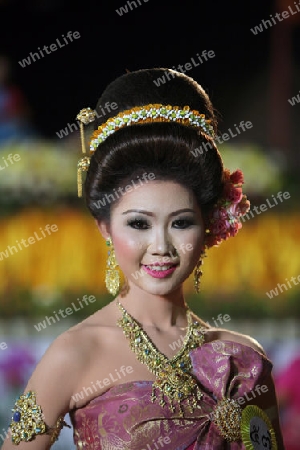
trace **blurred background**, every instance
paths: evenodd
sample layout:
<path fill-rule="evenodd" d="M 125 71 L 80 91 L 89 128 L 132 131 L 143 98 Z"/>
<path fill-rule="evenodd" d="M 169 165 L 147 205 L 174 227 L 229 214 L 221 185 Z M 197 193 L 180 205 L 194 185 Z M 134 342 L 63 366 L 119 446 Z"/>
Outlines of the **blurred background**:
<path fill-rule="evenodd" d="M 300 412 L 299 374 L 300 342 L 300 300 L 299 296 L 300 268 L 299 194 L 300 140 L 300 6 L 286 0 L 270 1 L 242 5 L 237 0 L 208 2 L 140 0 L 130 6 L 124 0 L 75 2 L 51 0 L 0 0 L 0 314 L 0 447 L 7 430 L 14 398 L 21 393 L 34 367 L 48 346 L 59 334 L 112 300 L 105 290 L 104 277 L 107 249 L 82 200 L 77 198 L 76 171 L 81 152 L 80 139 L 76 115 L 84 107 L 95 107 L 97 100 L 108 83 L 128 70 L 155 67 L 176 67 L 189 63 L 205 50 L 214 52 L 215 56 L 185 72 L 199 82 L 209 94 L 220 118 L 218 135 L 229 134 L 219 145 L 226 166 L 232 170 L 241 168 L 245 176 L 244 190 L 251 202 L 251 215 L 244 221 L 242 231 L 234 238 L 209 251 L 204 263 L 200 295 L 194 295 L 192 279 L 186 282 L 186 297 L 191 307 L 207 322 L 251 335 L 263 344 L 273 365 L 287 450 L 299 448 Z M 73 449 L 72 432 L 68 429 L 54 448 Z M 64 319 L 54 313 L 71 306 L 73 313 Z M 96 297 L 96 302 L 80 307 L 84 295 Z M 69 31 L 78 32 L 80 37 L 71 42 L 66 36 Z M 56 225 L 57 231 L 45 231 L 47 225 Z M 242 132 L 241 121 L 252 123 Z M 231 316 L 225 324 L 216 317 Z M 35 237 L 33 244 L 24 245 L 30 237 Z M 49 51 L 50 44 L 57 44 L 57 50 Z M 275 14 L 286 11 L 285 18 Z"/>

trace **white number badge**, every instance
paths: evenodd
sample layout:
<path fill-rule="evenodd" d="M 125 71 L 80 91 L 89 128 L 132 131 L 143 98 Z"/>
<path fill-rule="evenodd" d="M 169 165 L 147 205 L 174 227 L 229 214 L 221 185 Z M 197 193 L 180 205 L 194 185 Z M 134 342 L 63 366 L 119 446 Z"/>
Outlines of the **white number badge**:
<path fill-rule="evenodd" d="M 242 411 L 241 428 L 241 434 L 242 440 L 247 450 L 277 450 L 277 446 L 275 434 L 273 427 L 269 418 L 263 410 L 258 407 L 254 405 L 249 405 Z"/>

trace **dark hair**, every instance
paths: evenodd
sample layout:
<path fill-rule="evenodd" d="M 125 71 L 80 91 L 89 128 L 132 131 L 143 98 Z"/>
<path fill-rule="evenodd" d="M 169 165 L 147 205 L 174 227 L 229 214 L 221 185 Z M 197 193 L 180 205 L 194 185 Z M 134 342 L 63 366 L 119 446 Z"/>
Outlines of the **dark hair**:
<path fill-rule="evenodd" d="M 91 213 L 97 220 L 109 220 L 110 216 L 111 198 L 118 201 L 117 189 L 125 186 L 132 181 L 136 181 L 145 173 L 153 173 L 156 180 L 167 180 L 176 182 L 192 190 L 196 197 L 198 204 L 205 216 L 221 194 L 223 186 L 223 162 L 214 141 L 194 127 L 184 125 L 174 122 L 132 124 L 115 132 L 99 145 L 91 159 L 84 186 L 86 202 Z M 118 108 L 103 117 L 100 113 L 95 123 L 95 128 L 120 112 L 134 107 L 150 104 L 159 104 L 183 107 L 187 105 L 192 109 L 204 114 L 210 120 L 216 132 L 217 123 L 212 103 L 203 88 L 190 77 L 170 69 L 155 68 L 153 69 L 144 69 L 124 74 L 108 85 L 97 104 L 96 111 L 107 102 L 117 104 Z M 157 87 L 157 78 L 165 75 L 167 72 L 170 79 Z M 191 152 L 198 148 L 203 150 L 196 155 Z"/>

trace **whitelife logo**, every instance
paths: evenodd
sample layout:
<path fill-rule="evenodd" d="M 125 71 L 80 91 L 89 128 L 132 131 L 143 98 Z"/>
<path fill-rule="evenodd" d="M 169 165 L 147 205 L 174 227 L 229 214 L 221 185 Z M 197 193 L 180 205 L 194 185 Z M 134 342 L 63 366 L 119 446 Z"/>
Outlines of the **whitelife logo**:
<path fill-rule="evenodd" d="M 278 294 L 283 292 L 283 286 L 285 289 L 285 291 L 292 288 L 300 283 L 300 275 L 298 275 L 296 279 L 296 277 L 291 277 L 289 281 L 287 277 L 285 280 L 286 280 L 286 284 L 284 283 L 280 284 L 279 282 L 277 285 L 277 287 L 272 290 L 271 289 L 268 293 L 267 291 L 266 294 L 271 300 L 274 296 L 280 295 Z M 290 281 L 294 283 L 293 287 L 292 285 L 291 287 Z M 278 287 L 280 291 L 279 293 L 278 289 Z M 298 282 L 296 281 L 297 279 L 298 281 Z M 288 284 L 288 288 L 287 286 Z"/>
<path fill-rule="evenodd" d="M 235 130 L 238 134 L 234 133 L 230 127 L 227 131 L 227 133 L 223 133 L 222 135 L 213 137 L 215 142 L 216 140 L 219 144 L 223 144 L 226 141 L 230 140 L 230 139 L 239 136 L 237 135 L 242 133 L 240 132 L 244 132 L 248 129 L 252 129 L 253 125 L 251 121 L 244 122 L 246 121 L 241 121 L 239 125 L 234 124 Z M 209 142 L 201 144 L 201 146 L 196 148 L 196 149 L 189 151 L 194 155 L 192 156 L 196 157 L 213 148 L 213 145 Z"/>
<path fill-rule="evenodd" d="M 126 377 L 127 374 L 131 374 L 133 371 L 133 367 L 131 366 L 126 366 L 122 365 L 119 370 L 115 368 L 115 374 L 114 374 L 110 372 L 107 377 L 102 380 L 97 380 L 94 384 L 93 380 L 90 384 L 93 386 L 83 387 L 83 388 L 80 392 L 73 395 L 72 398 L 75 402 L 77 402 L 84 399 L 84 397 L 89 395 L 93 395 L 93 393 L 98 391 L 97 387 L 94 385 L 96 385 L 101 389 L 112 384 L 112 382 L 115 382 L 123 378 L 121 376 Z"/>
<path fill-rule="evenodd" d="M 300 102 L 300 90 L 298 95 L 297 93 L 297 96 L 293 96 L 290 100 L 289 98 L 288 101 L 291 105 L 292 106 L 296 105 L 294 104 L 299 104 Z"/>
<path fill-rule="evenodd" d="M 288 191 L 283 193 L 281 191 L 276 194 L 276 198 L 273 194 L 272 196 L 272 200 L 266 199 L 266 203 L 262 203 L 261 205 L 257 206 L 252 206 L 254 207 L 250 210 L 243 217 L 242 215 L 240 219 L 243 223 L 244 222 L 249 219 L 255 217 L 253 210 L 258 215 L 278 205 L 278 200 L 279 200 L 281 204 L 283 201 L 288 199 L 291 197 L 289 192 Z M 273 199 L 273 204 L 272 202 Z"/>
<path fill-rule="evenodd" d="M 16 153 L 17 154 L 10 154 L 6 157 L 2 157 L 2 158 L 4 162 L 0 164 L 0 169 L 1 170 L 3 170 L 11 165 L 12 165 L 16 162 L 20 161 L 21 157 L 20 155 Z M 4 166 L 1 165 L 2 164 L 4 164 Z"/>
<path fill-rule="evenodd" d="M 223 322 L 228 322 L 232 319 L 231 318 L 229 314 L 224 314 L 226 315 L 219 314 L 217 318 L 216 319 L 213 317 L 214 324 L 216 328 L 221 327 L 219 326 L 225 323 Z M 170 348 L 174 351 L 176 348 L 180 349 L 184 343 L 185 339 L 185 335 L 180 335 L 180 338 L 176 341 L 175 341 L 171 344 L 169 344 Z M 203 326 L 203 327 L 200 328 L 200 332 L 204 334 L 208 331 L 209 328 L 207 328 Z M 209 322 L 207 320 L 206 325 L 209 327 L 211 326 Z"/>
<path fill-rule="evenodd" d="M 99 209 L 100 208 L 105 206 L 105 205 L 115 201 L 120 198 L 119 192 L 123 195 L 124 195 L 128 192 L 132 192 L 133 189 L 136 189 L 144 184 L 142 180 L 141 180 L 139 176 L 137 176 L 137 181 L 140 183 L 136 185 L 134 180 L 131 180 L 131 183 L 127 185 L 123 188 L 119 187 L 117 192 L 116 188 L 113 189 L 114 193 L 105 194 L 105 196 L 100 199 L 96 202 L 94 203 L 95 207 Z M 142 176 L 141 178 L 147 183 L 155 179 L 155 174 L 152 172 L 149 173 L 145 172 Z"/>
<path fill-rule="evenodd" d="M 294 3 L 296 10 L 297 11 L 293 10 L 291 6 L 288 6 L 288 12 L 287 10 L 280 13 L 276 13 L 274 17 L 271 13 L 270 18 L 271 19 L 262 20 L 261 25 L 258 25 L 253 28 L 250 29 L 253 34 L 256 35 L 259 33 L 264 31 L 264 29 L 267 29 L 279 23 L 293 15 L 297 14 L 300 10 L 300 1 L 298 2 L 299 3 L 295 2 Z"/>
<path fill-rule="evenodd" d="M 128 7 L 129 5 L 130 10 L 137 9 L 139 4 L 140 7 L 142 5 L 141 0 L 134 1 L 130 1 L 128 0 L 126 4 L 118 9 L 115 10 L 119 16 L 124 16 L 122 15 L 129 12 Z M 150 0 L 143 0 L 144 2 L 145 3 L 149 1 Z M 138 5 L 137 6 L 137 1 L 138 3 Z"/>
<path fill-rule="evenodd" d="M 172 259 L 177 259 L 178 257 L 178 255 L 171 252 L 170 251 L 170 256 L 166 257 L 166 256 L 161 259 L 161 262 L 166 264 L 172 263 Z M 193 248 L 192 244 L 188 243 L 188 244 L 181 243 L 179 247 L 181 253 L 185 254 L 186 251 L 191 251 Z M 141 277 L 145 276 L 146 275 L 146 271 L 142 268 L 141 269 L 131 274 L 134 279 L 137 280 Z"/>
<path fill-rule="evenodd" d="M 27 240 L 25 239 L 17 240 L 16 241 L 16 245 L 8 246 L 5 251 L 0 251 L 0 261 L 2 261 L 3 257 L 8 258 L 9 256 L 19 252 L 19 250 L 23 250 L 23 248 L 26 248 L 35 243 L 49 236 L 54 232 L 58 232 L 58 227 L 55 223 L 51 225 L 47 224 L 43 230 L 40 226 L 40 232 L 34 232 L 34 236 L 30 236 Z"/>
<path fill-rule="evenodd" d="M 97 118 L 100 118 L 104 116 L 112 110 L 114 110 L 118 108 L 118 106 L 116 102 L 106 102 L 104 106 L 101 105 L 96 108 L 101 111 L 94 110 L 95 114 Z M 75 122 L 70 124 L 69 122 L 66 127 L 55 133 L 61 139 L 67 136 L 71 133 L 80 129 L 80 121 L 77 121 L 77 125 Z M 107 111 L 104 110 L 105 107 Z"/>
<path fill-rule="evenodd" d="M 209 59 L 210 58 L 214 58 L 215 54 L 213 50 L 203 50 L 201 54 L 197 53 L 196 58 L 192 57 L 190 58 L 190 62 L 188 62 L 183 65 L 179 64 L 177 67 L 173 66 L 172 69 L 179 72 L 184 73 L 198 66 Z M 155 80 L 153 80 L 153 83 L 158 87 L 163 84 L 164 84 L 168 81 L 176 76 L 176 74 L 172 72 L 165 71 L 163 75 Z"/>
<path fill-rule="evenodd" d="M 31 63 L 36 61 L 36 57 L 39 60 L 44 57 L 49 54 L 59 49 L 57 48 L 62 48 L 69 44 L 71 42 L 73 42 L 73 39 L 78 39 L 81 37 L 79 32 L 77 31 L 73 32 L 69 30 L 66 37 L 62 34 L 62 38 L 65 43 L 65 44 L 61 42 L 57 37 L 56 42 L 57 43 L 53 43 L 49 46 L 44 45 L 42 49 L 38 46 L 38 52 L 40 53 L 35 52 L 35 53 L 30 52 L 29 56 L 21 61 L 18 61 L 22 68 L 26 68 L 25 67 L 30 65 Z"/>
<path fill-rule="evenodd" d="M 80 309 L 73 301 L 70 306 L 64 309 L 59 309 L 57 313 L 53 310 L 53 316 L 54 314 L 55 318 L 52 316 L 45 316 L 45 320 L 34 325 L 34 327 L 38 332 L 57 322 L 61 320 L 60 318 L 65 318 L 68 316 L 72 315 L 75 311 L 79 311 L 85 307 L 85 306 L 89 306 L 90 303 L 94 303 L 96 301 L 96 297 L 92 295 L 88 296 L 84 295 L 82 299 L 82 301 L 78 298 L 77 300 L 80 307 Z M 82 302 L 86 304 L 84 306 Z M 60 316 L 59 318 L 58 313 Z"/>

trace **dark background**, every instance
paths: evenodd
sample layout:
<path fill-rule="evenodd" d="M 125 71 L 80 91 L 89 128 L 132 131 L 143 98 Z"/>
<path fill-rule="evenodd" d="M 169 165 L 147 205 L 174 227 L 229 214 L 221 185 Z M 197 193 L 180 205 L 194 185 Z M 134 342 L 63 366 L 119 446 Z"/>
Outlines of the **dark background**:
<path fill-rule="evenodd" d="M 271 139 L 268 133 L 268 115 L 270 111 L 270 96 L 272 33 L 287 24 L 281 23 L 255 35 L 249 30 L 280 9 L 273 1 L 242 3 L 238 1 L 223 2 L 181 1 L 167 1 L 149 0 L 119 17 L 115 10 L 127 3 L 123 0 L 102 2 L 88 0 L 81 2 L 43 0 L 22 2 L 7 0 L 0 2 L 1 25 L 0 30 L 0 52 L 8 55 L 12 63 L 12 80 L 21 88 L 30 106 L 33 126 L 46 138 L 55 138 L 55 132 L 74 120 L 78 111 L 87 105 L 94 107 L 99 96 L 107 84 L 127 69 L 131 71 L 141 68 L 164 66 L 171 67 L 188 62 L 204 49 L 214 51 L 216 56 L 186 73 L 201 83 L 211 96 L 215 106 L 223 117 L 220 127 L 226 129 L 238 120 L 250 120 L 255 124 L 251 138 L 267 145 Z M 81 38 L 22 69 L 18 62 L 39 48 L 53 43 L 69 31 L 79 31 Z M 299 59 L 299 26 L 293 26 L 291 32 L 292 39 L 290 48 L 293 70 L 289 86 L 290 96 L 296 95 L 298 88 L 296 76 Z M 297 143 L 295 125 L 292 126 L 290 146 L 295 147 Z M 289 114 L 295 114 L 290 106 Z"/>

